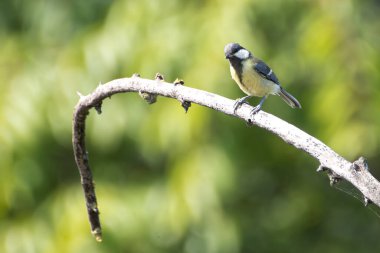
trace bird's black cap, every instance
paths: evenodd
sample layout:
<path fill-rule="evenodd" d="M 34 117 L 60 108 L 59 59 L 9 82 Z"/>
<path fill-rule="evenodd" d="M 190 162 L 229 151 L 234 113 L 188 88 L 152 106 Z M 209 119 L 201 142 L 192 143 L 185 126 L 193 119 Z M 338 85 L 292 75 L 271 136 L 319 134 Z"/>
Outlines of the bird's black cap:
<path fill-rule="evenodd" d="M 225 57 L 228 58 L 232 57 L 232 55 L 233 55 L 241 49 L 245 49 L 237 43 L 230 43 L 228 44 L 224 47 L 224 49 Z"/>

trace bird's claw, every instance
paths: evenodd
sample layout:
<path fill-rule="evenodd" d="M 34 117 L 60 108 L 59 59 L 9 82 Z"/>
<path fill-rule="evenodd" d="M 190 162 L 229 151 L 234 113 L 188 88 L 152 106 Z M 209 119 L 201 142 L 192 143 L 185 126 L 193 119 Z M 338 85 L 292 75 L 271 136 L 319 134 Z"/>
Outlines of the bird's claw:
<path fill-rule="evenodd" d="M 235 103 L 234 104 L 233 108 L 234 112 L 235 113 L 238 108 L 241 107 L 242 104 L 247 103 L 247 102 L 241 99 L 237 99 Z"/>
<path fill-rule="evenodd" d="M 249 97 L 250 99 L 250 96 L 245 96 L 247 97 L 243 97 L 236 100 L 233 106 L 233 110 L 235 114 L 236 112 L 236 110 L 240 107 L 241 107 L 242 104 L 248 104 L 248 102 L 246 101 Z"/>
<path fill-rule="evenodd" d="M 264 96 L 261 100 L 258 105 L 253 108 L 251 112 L 251 117 L 253 116 L 261 110 L 263 104 L 267 97 L 268 96 Z"/>
<path fill-rule="evenodd" d="M 254 107 L 253 108 L 251 111 L 250 115 L 253 116 L 261 110 L 261 105 L 258 105 Z"/>

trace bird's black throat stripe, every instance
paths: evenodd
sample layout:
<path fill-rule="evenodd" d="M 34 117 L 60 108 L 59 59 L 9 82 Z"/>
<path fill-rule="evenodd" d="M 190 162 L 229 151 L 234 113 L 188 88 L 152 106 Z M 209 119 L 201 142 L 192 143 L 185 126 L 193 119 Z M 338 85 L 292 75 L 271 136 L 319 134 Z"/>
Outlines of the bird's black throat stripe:
<path fill-rule="evenodd" d="M 239 79 L 240 83 L 242 83 L 242 73 L 243 65 L 241 60 L 236 58 L 231 58 L 230 61 L 231 64 L 235 70 L 236 73 Z"/>

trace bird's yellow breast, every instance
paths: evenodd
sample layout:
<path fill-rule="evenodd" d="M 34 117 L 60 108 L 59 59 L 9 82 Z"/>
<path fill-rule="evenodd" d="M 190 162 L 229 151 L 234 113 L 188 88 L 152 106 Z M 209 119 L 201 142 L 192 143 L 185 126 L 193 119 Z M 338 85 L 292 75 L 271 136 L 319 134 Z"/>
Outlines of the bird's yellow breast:
<path fill-rule="evenodd" d="M 241 80 L 239 77 L 234 68 L 230 66 L 231 75 L 242 91 L 248 95 L 254 96 L 261 97 L 265 96 L 269 94 L 277 94 L 280 88 L 278 84 L 276 84 L 271 81 L 264 78 L 257 73 L 254 69 L 253 62 L 251 61 L 247 61 L 242 65 L 242 69 Z"/>

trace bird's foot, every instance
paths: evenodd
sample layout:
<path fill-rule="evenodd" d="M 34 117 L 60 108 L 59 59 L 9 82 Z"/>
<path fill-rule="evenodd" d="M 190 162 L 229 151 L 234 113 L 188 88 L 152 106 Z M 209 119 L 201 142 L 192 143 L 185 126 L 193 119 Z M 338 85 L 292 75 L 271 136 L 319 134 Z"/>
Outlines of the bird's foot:
<path fill-rule="evenodd" d="M 263 104 L 267 97 L 268 96 L 264 96 L 261 100 L 258 105 L 253 108 L 251 112 L 251 117 L 252 117 L 261 110 Z"/>
<path fill-rule="evenodd" d="M 234 113 L 236 113 L 236 111 L 241 105 L 245 103 L 248 104 L 248 102 L 246 100 L 250 98 L 252 96 L 247 96 L 243 97 L 239 99 L 236 100 L 234 104 L 233 109 Z"/>

